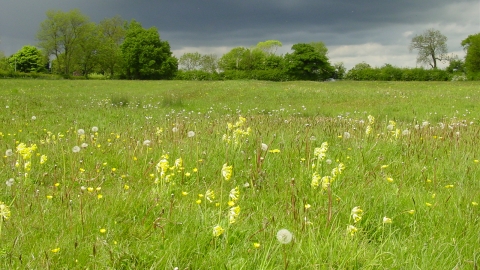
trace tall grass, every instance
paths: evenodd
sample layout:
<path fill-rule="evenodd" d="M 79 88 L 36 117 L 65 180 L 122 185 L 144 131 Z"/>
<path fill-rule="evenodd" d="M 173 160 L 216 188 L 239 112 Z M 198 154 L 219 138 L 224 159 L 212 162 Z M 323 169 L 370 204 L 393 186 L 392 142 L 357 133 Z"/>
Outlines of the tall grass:
<path fill-rule="evenodd" d="M 328 83 L 299 82 L 277 83 L 251 81 L 207 82 L 164 81 L 157 82 L 0 80 L 0 144 L 2 151 L 0 197 L 2 207 L 0 227 L 0 269 L 237 269 L 351 269 L 355 268 L 422 269 L 469 269 L 478 267 L 480 248 L 478 229 L 480 194 L 479 174 L 480 158 L 477 150 L 479 89 L 477 84 L 469 82 L 441 83 L 342 82 Z M 283 245 L 275 237 L 281 228 L 293 233 L 293 240 Z"/>

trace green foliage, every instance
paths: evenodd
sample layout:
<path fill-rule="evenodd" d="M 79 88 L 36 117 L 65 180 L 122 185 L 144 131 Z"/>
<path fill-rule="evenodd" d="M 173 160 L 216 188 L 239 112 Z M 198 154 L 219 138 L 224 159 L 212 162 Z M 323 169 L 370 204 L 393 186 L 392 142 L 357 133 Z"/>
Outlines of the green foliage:
<path fill-rule="evenodd" d="M 55 72 L 70 76 L 73 71 L 75 64 L 77 63 L 76 58 L 83 53 L 80 44 L 86 45 L 85 43 L 91 33 L 89 18 L 83 14 L 78 9 L 74 9 L 68 12 L 49 10 L 46 13 L 47 19 L 40 24 L 40 28 L 36 35 L 39 42 L 38 46 L 43 49 L 47 56 L 55 56 L 55 60 L 57 61 L 57 68 Z"/>
<path fill-rule="evenodd" d="M 257 49 L 261 50 L 263 52 L 267 55 L 274 55 L 276 52 L 278 48 L 282 47 L 282 43 L 280 41 L 276 40 L 267 40 L 265 41 L 264 41 L 257 43 L 256 48 Z"/>
<path fill-rule="evenodd" d="M 265 52 L 257 48 L 249 49 L 242 47 L 236 47 L 229 52 L 223 55 L 219 60 L 218 64 L 220 69 L 224 71 L 235 70 L 241 70 L 246 71 L 259 70 L 266 69 L 265 60 L 267 56 Z"/>
<path fill-rule="evenodd" d="M 179 69 L 181 69 L 187 71 L 195 70 L 200 69 L 201 65 L 201 60 L 202 56 L 200 53 L 196 52 L 194 53 L 184 53 L 179 59 Z"/>
<path fill-rule="evenodd" d="M 41 51 L 34 46 L 26 45 L 20 50 L 16 53 L 11 56 L 8 60 L 12 69 L 17 71 L 26 73 L 33 72 L 41 72 L 45 70 L 45 58 Z"/>
<path fill-rule="evenodd" d="M 453 73 L 462 74 L 466 72 L 464 60 L 463 62 L 461 59 L 455 58 L 453 58 L 449 60 L 449 64 L 447 68 L 445 70 L 450 73 Z"/>
<path fill-rule="evenodd" d="M 448 51 L 446 41 L 447 43 L 447 37 L 443 35 L 440 31 L 433 29 L 427 29 L 423 34 L 414 36 L 412 39 L 410 46 L 410 51 L 414 50 L 418 50 L 417 63 L 426 64 L 435 69 L 437 68 L 437 61 L 445 61 L 449 59 L 447 55 Z"/>
<path fill-rule="evenodd" d="M 461 44 L 464 48 L 466 50 L 465 63 L 465 67 L 468 73 L 476 73 L 480 72 L 480 33 L 478 33 L 473 35 L 469 35 L 466 39 L 461 42 Z M 473 77 L 478 77 L 474 75 L 473 75 Z"/>
<path fill-rule="evenodd" d="M 3 52 L 4 51 L 0 51 L 0 71 L 6 71 L 10 69 L 10 64 L 9 66 L 8 60 L 5 56 Z"/>
<path fill-rule="evenodd" d="M 364 81 L 447 81 L 449 80 L 454 76 L 446 70 L 435 69 L 413 68 L 400 68 L 387 64 L 379 68 L 374 68 L 365 63 L 360 63 L 346 73 L 345 79 L 349 80 Z"/>
<path fill-rule="evenodd" d="M 124 20 L 118 16 L 111 18 L 107 18 L 103 20 L 99 23 L 98 28 L 101 34 L 100 39 L 101 41 L 99 45 L 98 56 L 98 61 L 101 68 L 104 72 L 109 74 L 110 78 L 114 78 L 115 76 L 119 74 L 122 67 L 122 62 L 123 60 L 121 52 L 121 45 L 125 37 L 126 31 L 124 27 L 126 24 Z"/>
<path fill-rule="evenodd" d="M 215 72 L 208 72 L 201 70 L 192 70 L 188 71 L 182 70 L 180 70 L 176 73 L 175 78 L 177 80 L 198 81 L 206 81 L 217 80 L 221 80 L 222 78 L 220 75 Z"/>
<path fill-rule="evenodd" d="M 327 57 L 316 50 L 312 45 L 303 43 L 299 43 L 292 46 L 293 53 L 285 55 L 285 65 L 288 72 L 291 77 L 298 80 L 324 80 L 333 76 L 334 72 L 334 68 L 330 64 Z"/>
<path fill-rule="evenodd" d="M 169 79 L 173 78 L 178 68 L 177 59 L 172 56 L 169 43 L 166 41 L 161 41 L 157 30 L 154 26 L 148 29 L 144 29 L 141 24 L 133 20 L 128 25 L 125 39 L 121 47 L 124 63 L 125 74 L 128 79 Z"/>

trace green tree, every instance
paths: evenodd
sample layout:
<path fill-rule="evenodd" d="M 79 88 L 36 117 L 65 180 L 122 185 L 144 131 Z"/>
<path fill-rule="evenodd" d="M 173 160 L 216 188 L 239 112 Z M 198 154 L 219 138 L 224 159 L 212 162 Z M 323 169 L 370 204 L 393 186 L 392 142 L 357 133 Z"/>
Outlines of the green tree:
<path fill-rule="evenodd" d="M 346 69 L 343 63 L 344 62 L 338 62 L 334 64 L 334 68 L 335 70 L 333 78 L 336 79 L 342 79 L 344 78 L 346 73 Z"/>
<path fill-rule="evenodd" d="M 39 49 L 34 46 L 26 45 L 21 49 L 10 57 L 9 56 L 8 61 L 13 70 L 26 73 L 33 72 L 39 72 L 44 70 L 45 61 L 45 57 Z"/>
<path fill-rule="evenodd" d="M 310 42 L 309 45 L 311 45 L 314 49 L 317 52 L 321 55 L 325 57 L 327 57 L 328 51 L 328 49 L 324 43 L 320 41 L 316 42 Z"/>
<path fill-rule="evenodd" d="M 449 64 L 447 68 L 446 66 L 446 71 L 450 73 L 464 73 L 465 71 L 465 65 L 463 60 L 458 58 L 458 56 L 456 56 L 449 59 Z"/>
<path fill-rule="evenodd" d="M 448 60 L 448 51 L 446 41 L 447 43 L 447 37 L 440 33 L 440 31 L 433 29 L 427 29 L 423 34 L 414 36 L 412 39 L 410 46 L 410 51 L 414 50 L 418 50 L 417 63 L 430 65 L 432 68 L 437 69 L 437 61 L 441 61 L 440 62 Z"/>
<path fill-rule="evenodd" d="M 286 68 L 289 74 L 294 78 L 300 80 L 324 80 L 333 76 L 334 68 L 330 64 L 327 57 L 325 55 L 321 55 L 312 45 L 304 43 L 299 43 L 292 46 L 293 53 L 287 54 L 285 56 L 285 62 Z"/>
<path fill-rule="evenodd" d="M 465 67 L 468 73 L 469 72 L 474 72 L 472 73 L 480 72 L 480 33 L 478 33 L 473 35 L 469 35 L 466 39 L 461 42 L 461 44 L 464 48 L 466 52 L 465 61 Z"/>
<path fill-rule="evenodd" d="M 81 36 L 79 39 L 78 45 L 80 49 L 76 55 L 76 66 L 81 72 L 87 79 L 89 72 L 90 74 L 99 63 L 99 57 L 98 53 L 100 48 L 101 42 L 101 33 L 98 26 L 93 23 L 89 23 L 85 25 L 86 30 L 88 30 L 85 35 Z"/>
<path fill-rule="evenodd" d="M 100 40 L 99 49 L 97 52 L 99 64 L 102 70 L 110 75 L 110 78 L 113 78 L 116 73 L 121 69 L 123 60 L 122 55 L 121 49 L 121 45 L 125 39 L 126 31 L 125 26 L 126 22 L 119 16 L 114 17 L 105 19 L 100 22 L 98 26 L 100 33 Z"/>
<path fill-rule="evenodd" d="M 282 44 L 280 41 L 276 40 L 268 40 L 261 42 L 257 43 L 256 48 L 262 51 L 267 55 L 275 54 L 278 48 L 282 46 Z"/>
<path fill-rule="evenodd" d="M 247 71 L 256 70 L 261 70 L 265 69 L 265 62 L 266 54 L 261 50 L 255 47 L 250 49 L 243 47 L 236 47 L 229 52 L 225 54 L 221 57 L 219 61 L 219 65 L 220 69 L 225 70 L 243 70 Z"/>
<path fill-rule="evenodd" d="M 127 25 L 127 30 L 125 39 L 121 47 L 124 63 L 125 73 L 128 79 L 169 79 L 173 78 L 178 69 L 178 60 L 172 56 L 169 43 L 166 41 L 161 41 L 159 34 L 156 28 L 152 27 L 148 29 L 144 29 L 141 24 L 133 20 Z"/>
<path fill-rule="evenodd" d="M 88 27 L 89 21 L 88 17 L 82 14 L 77 8 L 68 12 L 50 10 L 46 12 L 47 19 L 42 22 L 37 33 L 38 46 L 44 50 L 47 56 L 47 57 L 54 56 L 61 73 L 69 75 L 75 63 L 75 57 L 81 52 L 81 48 L 79 44 L 86 34 L 87 35 L 90 28 Z"/>
<path fill-rule="evenodd" d="M 214 54 L 206 54 L 208 55 L 203 55 L 200 60 L 201 71 L 202 70 L 208 72 L 213 73 L 217 72 L 218 66 L 218 56 Z"/>
<path fill-rule="evenodd" d="M 223 70 L 223 71 L 230 70 L 242 70 L 241 63 L 242 60 L 244 55 L 248 49 L 244 47 L 235 47 L 227 53 L 222 56 L 219 61 L 219 68 Z"/>
<path fill-rule="evenodd" d="M 8 61 L 8 60 L 5 56 L 3 51 L 0 51 L 0 71 L 3 70 L 5 71 L 9 69 L 10 67 Z"/>
<path fill-rule="evenodd" d="M 202 56 L 200 53 L 196 52 L 194 53 L 184 53 L 179 59 L 179 66 L 180 66 L 182 70 L 190 71 L 192 70 L 196 70 L 200 69 L 201 65 Z"/>

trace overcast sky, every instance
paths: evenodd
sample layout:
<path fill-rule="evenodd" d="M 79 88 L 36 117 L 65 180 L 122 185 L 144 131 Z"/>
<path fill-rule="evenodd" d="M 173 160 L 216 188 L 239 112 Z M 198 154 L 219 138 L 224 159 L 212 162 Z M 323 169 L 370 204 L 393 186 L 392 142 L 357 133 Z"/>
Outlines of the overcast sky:
<path fill-rule="evenodd" d="M 381 66 L 386 63 L 401 67 L 416 67 L 416 53 L 408 50 L 412 37 L 430 28 L 438 30 L 448 38 L 448 46 L 449 52 L 464 58 L 464 52 L 459 43 L 469 35 L 480 32 L 480 0 L 283 0 L 135 0 L 0 0 L 0 50 L 8 56 L 14 53 L 24 45 L 37 45 L 35 37 L 41 22 L 46 19 L 45 12 L 50 9 L 67 11 L 77 8 L 95 22 L 118 15 L 127 20 L 136 19 L 146 28 L 154 26 L 158 29 L 162 40 L 168 41 L 174 54 L 178 57 L 187 52 L 214 53 L 220 56 L 237 46 L 251 47 L 261 41 L 272 39 L 281 41 L 284 45 L 277 53 L 283 54 L 289 52 L 292 45 L 296 43 L 319 41 L 324 42 L 329 50 L 329 58 L 332 63 L 343 62 L 348 69 L 361 62 L 365 62 L 373 66 Z"/>

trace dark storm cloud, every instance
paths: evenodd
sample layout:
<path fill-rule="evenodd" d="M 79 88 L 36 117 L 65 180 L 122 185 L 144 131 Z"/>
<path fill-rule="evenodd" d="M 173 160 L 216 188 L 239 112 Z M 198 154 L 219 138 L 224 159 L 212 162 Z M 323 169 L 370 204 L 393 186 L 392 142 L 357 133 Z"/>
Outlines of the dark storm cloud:
<path fill-rule="evenodd" d="M 45 12 L 53 8 L 67 11 L 76 7 L 95 22 L 118 15 L 127 20 L 136 19 L 145 27 L 155 26 L 159 30 L 161 38 L 169 41 L 174 52 L 181 52 L 187 48 L 228 48 L 239 46 L 251 46 L 266 39 L 278 39 L 287 46 L 299 42 L 322 41 L 328 46 L 335 49 L 344 48 L 337 53 L 346 54 L 348 47 L 364 44 L 379 44 L 383 46 L 407 46 L 412 34 L 417 34 L 430 27 L 436 27 L 450 39 L 455 50 L 460 50 L 459 45 L 461 39 L 480 30 L 480 4 L 478 0 L 449 1 L 445 0 L 410 0 L 404 1 L 382 0 L 349 0 L 343 1 L 335 0 L 210 0 L 202 1 L 188 0 L 164 1 L 90 0 L 76 1 L 54 0 L 0 0 L 0 49 L 8 55 L 20 49 L 23 44 L 36 44 L 35 37 L 39 23 L 45 19 Z M 367 45 L 364 49 L 372 48 L 376 46 Z"/>

